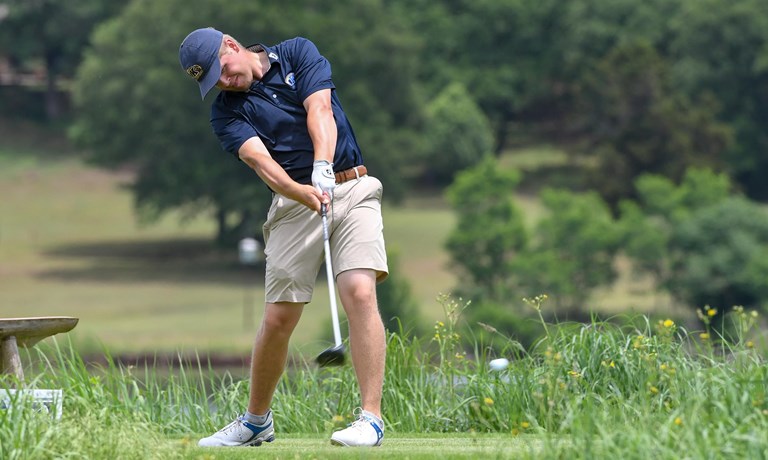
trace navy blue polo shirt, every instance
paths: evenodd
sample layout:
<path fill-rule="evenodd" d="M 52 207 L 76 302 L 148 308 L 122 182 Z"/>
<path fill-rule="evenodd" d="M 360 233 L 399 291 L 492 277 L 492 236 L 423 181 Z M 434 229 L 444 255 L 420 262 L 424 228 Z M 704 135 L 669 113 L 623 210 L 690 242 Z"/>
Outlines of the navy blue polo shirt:
<path fill-rule="evenodd" d="M 362 156 L 351 126 L 342 108 L 331 79 L 331 65 L 319 52 L 314 44 L 305 38 L 297 37 L 271 47 L 257 45 L 249 49 L 262 49 L 267 53 L 271 67 L 260 81 L 255 81 L 248 92 L 221 91 L 212 105 L 211 124 L 224 150 L 238 157 L 239 148 L 249 139 L 256 136 L 261 139 L 272 157 L 289 175 L 293 180 L 303 184 L 311 184 L 312 165 L 314 158 L 314 149 L 307 125 L 307 114 L 303 104 L 304 100 L 316 91 L 330 88 L 332 108 L 337 128 L 337 143 L 333 162 L 335 171 L 342 171 L 362 164 Z"/>

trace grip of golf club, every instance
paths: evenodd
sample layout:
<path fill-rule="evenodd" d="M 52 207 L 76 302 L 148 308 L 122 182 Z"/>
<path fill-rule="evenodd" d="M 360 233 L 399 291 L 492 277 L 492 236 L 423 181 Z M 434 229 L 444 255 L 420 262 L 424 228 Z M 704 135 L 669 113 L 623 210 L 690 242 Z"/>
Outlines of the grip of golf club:
<path fill-rule="evenodd" d="M 326 271 L 327 277 L 333 327 L 335 346 L 341 346 L 341 338 L 338 314 L 336 300 L 335 287 L 333 275 L 330 251 L 329 237 L 327 223 L 327 206 L 322 203 L 322 215 L 323 231 L 324 247 Z"/>

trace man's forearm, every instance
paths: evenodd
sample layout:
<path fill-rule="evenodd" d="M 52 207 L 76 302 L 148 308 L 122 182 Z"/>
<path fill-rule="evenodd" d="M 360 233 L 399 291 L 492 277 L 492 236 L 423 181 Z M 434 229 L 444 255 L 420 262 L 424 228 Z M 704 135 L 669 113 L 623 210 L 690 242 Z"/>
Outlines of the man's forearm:
<path fill-rule="evenodd" d="M 298 199 L 299 194 L 298 185 L 276 162 L 269 157 L 259 155 L 255 156 L 245 156 L 240 158 L 249 165 L 266 184 L 270 189 L 279 194 L 292 199 Z"/>

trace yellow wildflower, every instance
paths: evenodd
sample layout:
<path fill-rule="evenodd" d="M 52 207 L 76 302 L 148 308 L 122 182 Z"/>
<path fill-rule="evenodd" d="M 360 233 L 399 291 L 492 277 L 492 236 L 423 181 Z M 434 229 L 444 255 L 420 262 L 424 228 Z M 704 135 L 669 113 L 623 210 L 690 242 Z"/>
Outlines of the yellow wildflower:
<path fill-rule="evenodd" d="M 525 421 L 523 422 L 521 422 L 521 427 L 524 429 L 526 429 L 530 427 L 530 423 Z"/>
<path fill-rule="evenodd" d="M 749 348 L 754 348 L 754 342 L 752 341 L 747 341 L 746 343 L 746 347 Z"/>
<path fill-rule="evenodd" d="M 705 332 L 700 334 L 699 335 L 700 339 L 703 340 L 709 340 L 710 336 L 710 334 Z"/>
<path fill-rule="evenodd" d="M 713 308 L 709 308 L 706 313 L 707 313 L 708 316 L 711 317 L 715 316 L 717 314 L 717 310 Z"/>
<path fill-rule="evenodd" d="M 683 422 L 681 417 L 676 417 L 674 420 L 674 424 L 678 426 L 680 426 L 684 423 Z"/>
<path fill-rule="evenodd" d="M 494 400 L 488 397 L 484 398 L 484 403 L 489 406 L 493 405 L 494 404 Z"/>
<path fill-rule="evenodd" d="M 650 386 L 649 389 L 649 391 L 653 394 L 658 394 L 659 392 L 658 388 L 654 386 Z"/>
<path fill-rule="evenodd" d="M 668 319 L 664 321 L 663 324 L 664 327 L 670 328 L 675 325 L 674 321 L 670 319 Z"/>

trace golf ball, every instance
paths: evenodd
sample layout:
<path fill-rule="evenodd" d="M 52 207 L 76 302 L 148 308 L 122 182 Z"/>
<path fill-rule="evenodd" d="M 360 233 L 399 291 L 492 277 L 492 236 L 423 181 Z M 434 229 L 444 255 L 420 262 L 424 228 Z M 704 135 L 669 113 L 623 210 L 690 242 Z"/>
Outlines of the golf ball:
<path fill-rule="evenodd" d="M 497 359 L 491 360 L 489 364 L 491 370 L 498 371 L 499 371 L 503 370 L 507 368 L 509 364 L 509 361 L 505 358 L 499 358 Z"/>

